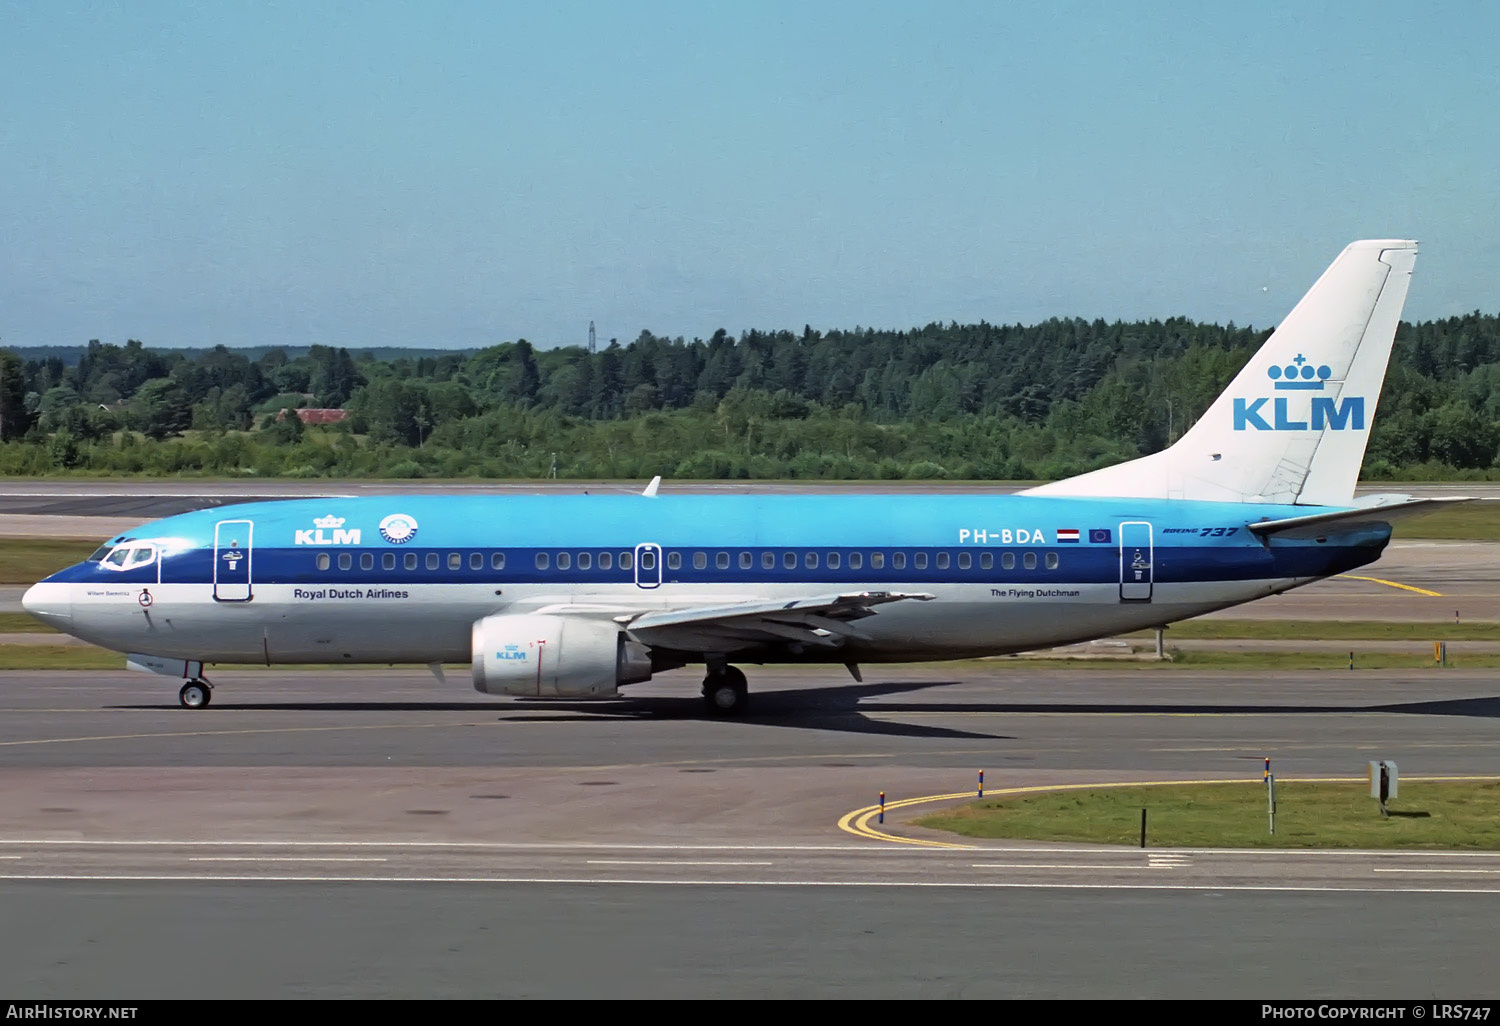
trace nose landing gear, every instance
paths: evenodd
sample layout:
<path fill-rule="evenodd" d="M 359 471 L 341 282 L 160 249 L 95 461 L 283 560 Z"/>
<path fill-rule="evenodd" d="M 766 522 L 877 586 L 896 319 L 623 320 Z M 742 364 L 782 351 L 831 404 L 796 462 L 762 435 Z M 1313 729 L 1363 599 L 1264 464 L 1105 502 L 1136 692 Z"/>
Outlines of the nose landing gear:
<path fill-rule="evenodd" d="M 179 691 L 179 703 L 186 708 L 201 708 L 210 704 L 212 693 L 212 685 L 202 678 L 189 680 Z"/>

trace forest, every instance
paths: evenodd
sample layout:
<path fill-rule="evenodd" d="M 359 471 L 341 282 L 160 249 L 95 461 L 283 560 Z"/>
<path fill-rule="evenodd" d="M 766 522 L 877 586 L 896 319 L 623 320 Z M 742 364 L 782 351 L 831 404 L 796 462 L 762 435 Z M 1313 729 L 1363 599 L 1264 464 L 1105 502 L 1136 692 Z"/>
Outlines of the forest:
<path fill-rule="evenodd" d="M 1181 436 L 1271 332 L 1179 319 L 1132 322 L 1056 318 L 1032 325 L 934 324 L 908 330 L 717 331 L 708 340 L 659 337 L 646 330 L 627 344 L 538 348 L 523 339 L 475 350 L 307 348 L 155 350 L 138 341 L 0 351 L 0 472 L 10 475 L 111 474 L 328 477 L 647 478 L 655 474 L 681 479 L 1048 480 L 1153 452 Z M 1500 477 L 1500 316 L 1476 313 L 1400 326 L 1361 476 L 1375 481 Z M 303 424 L 298 408 L 342 410 L 333 423 Z"/>

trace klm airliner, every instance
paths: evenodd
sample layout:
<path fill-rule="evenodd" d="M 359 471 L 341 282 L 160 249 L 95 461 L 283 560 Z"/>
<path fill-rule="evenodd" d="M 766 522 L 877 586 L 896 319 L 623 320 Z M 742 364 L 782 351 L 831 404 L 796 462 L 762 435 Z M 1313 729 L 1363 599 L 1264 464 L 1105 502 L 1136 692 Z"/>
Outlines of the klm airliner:
<path fill-rule="evenodd" d="M 704 701 L 717 714 L 739 714 L 747 705 L 747 677 L 733 664 L 840 663 L 859 681 L 861 663 L 947 659 L 1014 653 L 1155 627 L 1286 591 L 1376 561 L 1391 536 L 1393 521 L 1449 501 L 1390 496 L 1354 501 L 1355 486 L 1416 254 L 1415 242 L 1377 239 L 1348 245 L 1199 421 L 1174 446 L 1153 455 L 1013 495 L 668 495 L 653 483 L 640 495 L 386 496 L 258 502 L 171 516 L 111 539 L 89 558 L 29 588 L 24 608 L 58 629 L 126 655 L 127 666 L 180 678 L 183 707 L 207 707 L 213 692 L 203 667 L 217 663 L 427 664 L 468 663 L 478 692 L 521 696 L 609 697 L 662 671 L 701 663 Z"/>

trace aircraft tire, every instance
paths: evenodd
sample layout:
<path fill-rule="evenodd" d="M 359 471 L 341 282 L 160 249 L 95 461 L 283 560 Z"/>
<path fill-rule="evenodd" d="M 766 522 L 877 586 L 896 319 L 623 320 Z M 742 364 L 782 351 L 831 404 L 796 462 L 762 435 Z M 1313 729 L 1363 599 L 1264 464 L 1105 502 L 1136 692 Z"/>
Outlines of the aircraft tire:
<path fill-rule="evenodd" d="M 733 667 L 726 667 L 722 673 L 712 673 L 704 679 L 703 696 L 708 709 L 717 716 L 742 716 L 748 704 L 748 685 L 743 672 Z"/>
<path fill-rule="evenodd" d="M 186 708 L 202 708 L 210 704 L 212 692 L 210 687 L 203 681 L 191 680 L 184 684 L 179 693 L 179 703 Z"/>

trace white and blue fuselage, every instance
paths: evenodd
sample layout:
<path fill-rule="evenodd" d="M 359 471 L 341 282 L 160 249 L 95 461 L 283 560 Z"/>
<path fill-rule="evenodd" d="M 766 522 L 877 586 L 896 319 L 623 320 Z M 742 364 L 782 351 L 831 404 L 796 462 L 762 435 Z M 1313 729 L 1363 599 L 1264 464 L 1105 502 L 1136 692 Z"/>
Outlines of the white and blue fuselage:
<path fill-rule="evenodd" d="M 930 594 L 930 601 L 887 604 L 837 647 L 718 641 L 712 654 L 785 660 L 849 662 L 947 658 L 1017 652 L 1156 626 L 1273 594 L 1374 561 L 1391 535 L 1389 526 L 1365 526 L 1319 539 L 1262 538 L 1247 525 L 1303 513 L 1305 508 L 1234 503 L 995 496 L 815 495 L 790 496 L 472 495 L 293 500 L 221 508 L 170 517 L 121 536 L 88 560 L 38 584 L 27 605 L 55 626 L 106 648 L 211 662 L 468 662 L 474 621 L 495 615 L 559 611 L 621 621 L 645 612 L 861 592 Z M 711 653 L 683 652 L 693 662 Z"/>

